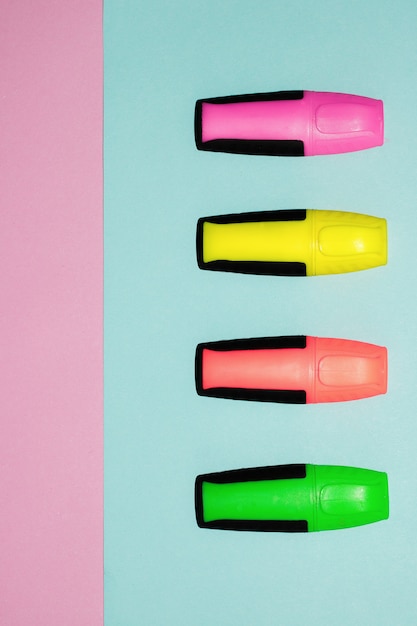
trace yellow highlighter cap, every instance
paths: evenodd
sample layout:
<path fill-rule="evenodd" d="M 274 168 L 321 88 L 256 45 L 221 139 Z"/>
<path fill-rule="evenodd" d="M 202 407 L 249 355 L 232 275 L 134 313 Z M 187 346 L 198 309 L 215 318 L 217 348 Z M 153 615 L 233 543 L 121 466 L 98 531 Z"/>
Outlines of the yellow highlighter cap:
<path fill-rule="evenodd" d="M 314 225 L 313 239 L 315 243 L 314 264 L 313 273 L 317 275 L 344 273 L 369 269 L 387 263 L 387 224 L 385 219 L 356 213 L 332 211 L 315 210 L 311 211 Z"/>
<path fill-rule="evenodd" d="M 197 259 L 201 269 L 257 274 L 296 276 L 350 272 L 385 264 L 387 260 L 387 233 L 386 220 L 354 213 L 316 210 L 286 210 L 218 216 L 200 219 L 197 228 Z"/>

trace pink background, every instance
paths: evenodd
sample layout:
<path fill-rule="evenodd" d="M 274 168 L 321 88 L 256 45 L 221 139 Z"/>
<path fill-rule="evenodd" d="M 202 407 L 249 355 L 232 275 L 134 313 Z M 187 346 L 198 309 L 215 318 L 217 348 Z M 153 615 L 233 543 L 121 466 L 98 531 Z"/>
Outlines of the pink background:
<path fill-rule="evenodd" d="M 0 296 L 0 499 L 0 623 L 5 626 L 94 626 L 103 622 L 103 493 L 102 268 L 102 5 L 96 0 L 29 0 L 0 3 Z"/>

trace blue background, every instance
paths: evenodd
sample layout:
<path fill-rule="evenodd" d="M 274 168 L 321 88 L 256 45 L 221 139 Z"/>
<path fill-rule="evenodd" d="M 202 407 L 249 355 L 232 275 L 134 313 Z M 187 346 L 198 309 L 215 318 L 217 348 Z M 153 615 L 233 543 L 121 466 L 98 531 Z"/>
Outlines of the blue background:
<path fill-rule="evenodd" d="M 417 302 L 415 294 L 416 200 L 417 4 L 413 1 L 302 0 L 276 1 L 107 0 L 105 4 L 105 584 L 107 625 L 290 626 L 318 625 L 415 626 L 417 611 L 415 584 L 417 475 L 414 467 L 417 430 L 415 411 Z M 201 530 L 195 524 L 193 491 L 196 474 L 243 467 L 302 462 L 349 465 L 386 471 L 389 477 L 391 513 L 389 521 L 343 531 L 290 535 Z M 241 402 L 197 397 L 194 386 L 194 349 L 200 341 L 289 334 L 305 334 L 356 339 L 389 347 L 389 387 L 387 395 L 355 402 L 301 406 Z M 333 209 L 360 212 L 388 219 L 389 265 L 353 274 L 307 278 L 260 277 L 200 271 L 195 260 L 195 228 L 198 217 L 223 213 L 288 208 Z M 287 89 L 338 91 L 383 99 L 385 108 L 385 146 L 352 154 L 300 159 L 247 156 L 197 152 L 194 144 L 193 119 L 196 98 Z"/>

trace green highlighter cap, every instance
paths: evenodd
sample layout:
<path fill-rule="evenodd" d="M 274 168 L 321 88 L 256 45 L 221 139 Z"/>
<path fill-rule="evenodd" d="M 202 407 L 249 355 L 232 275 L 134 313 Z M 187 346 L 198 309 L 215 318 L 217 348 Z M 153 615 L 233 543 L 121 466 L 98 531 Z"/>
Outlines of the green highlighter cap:
<path fill-rule="evenodd" d="M 340 466 L 301 464 L 294 464 L 235 470 L 201 475 L 195 479 L 195 502 L 197 523 L 200 527 L 231 530 L 306 532 L 347 528 L 376 522 L 389 517 L 388 481 L 386 473 L 372 470 Z"/>

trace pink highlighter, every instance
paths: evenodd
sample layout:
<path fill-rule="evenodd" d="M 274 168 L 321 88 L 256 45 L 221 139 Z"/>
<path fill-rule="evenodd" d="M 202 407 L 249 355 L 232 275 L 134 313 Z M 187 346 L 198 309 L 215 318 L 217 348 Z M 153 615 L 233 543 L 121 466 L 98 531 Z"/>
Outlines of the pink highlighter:
<path fill-rule="evenodd" d="M 309 156 L 353 152 L 382 145 L 384 138 L 383 101 L 370 98 L 338 93 L 306 91 L 299 90 L 222 97 L 198 100 L 195 109 L 195 136 L 197 148 L 201 150 L 232 153 L 286 156 Z"/>
<path fill-rule="evenodd" d="M 387 351 L 385 347 L 352 340 L 306 336 L 284 336 L 249 339 L 243 339 L 205 343 L 197 345 L 195 364 L 196 388 L 199 395 L 242 400 L 249 400 L 304 404 L 354 400 L 387 393 Z"/>

